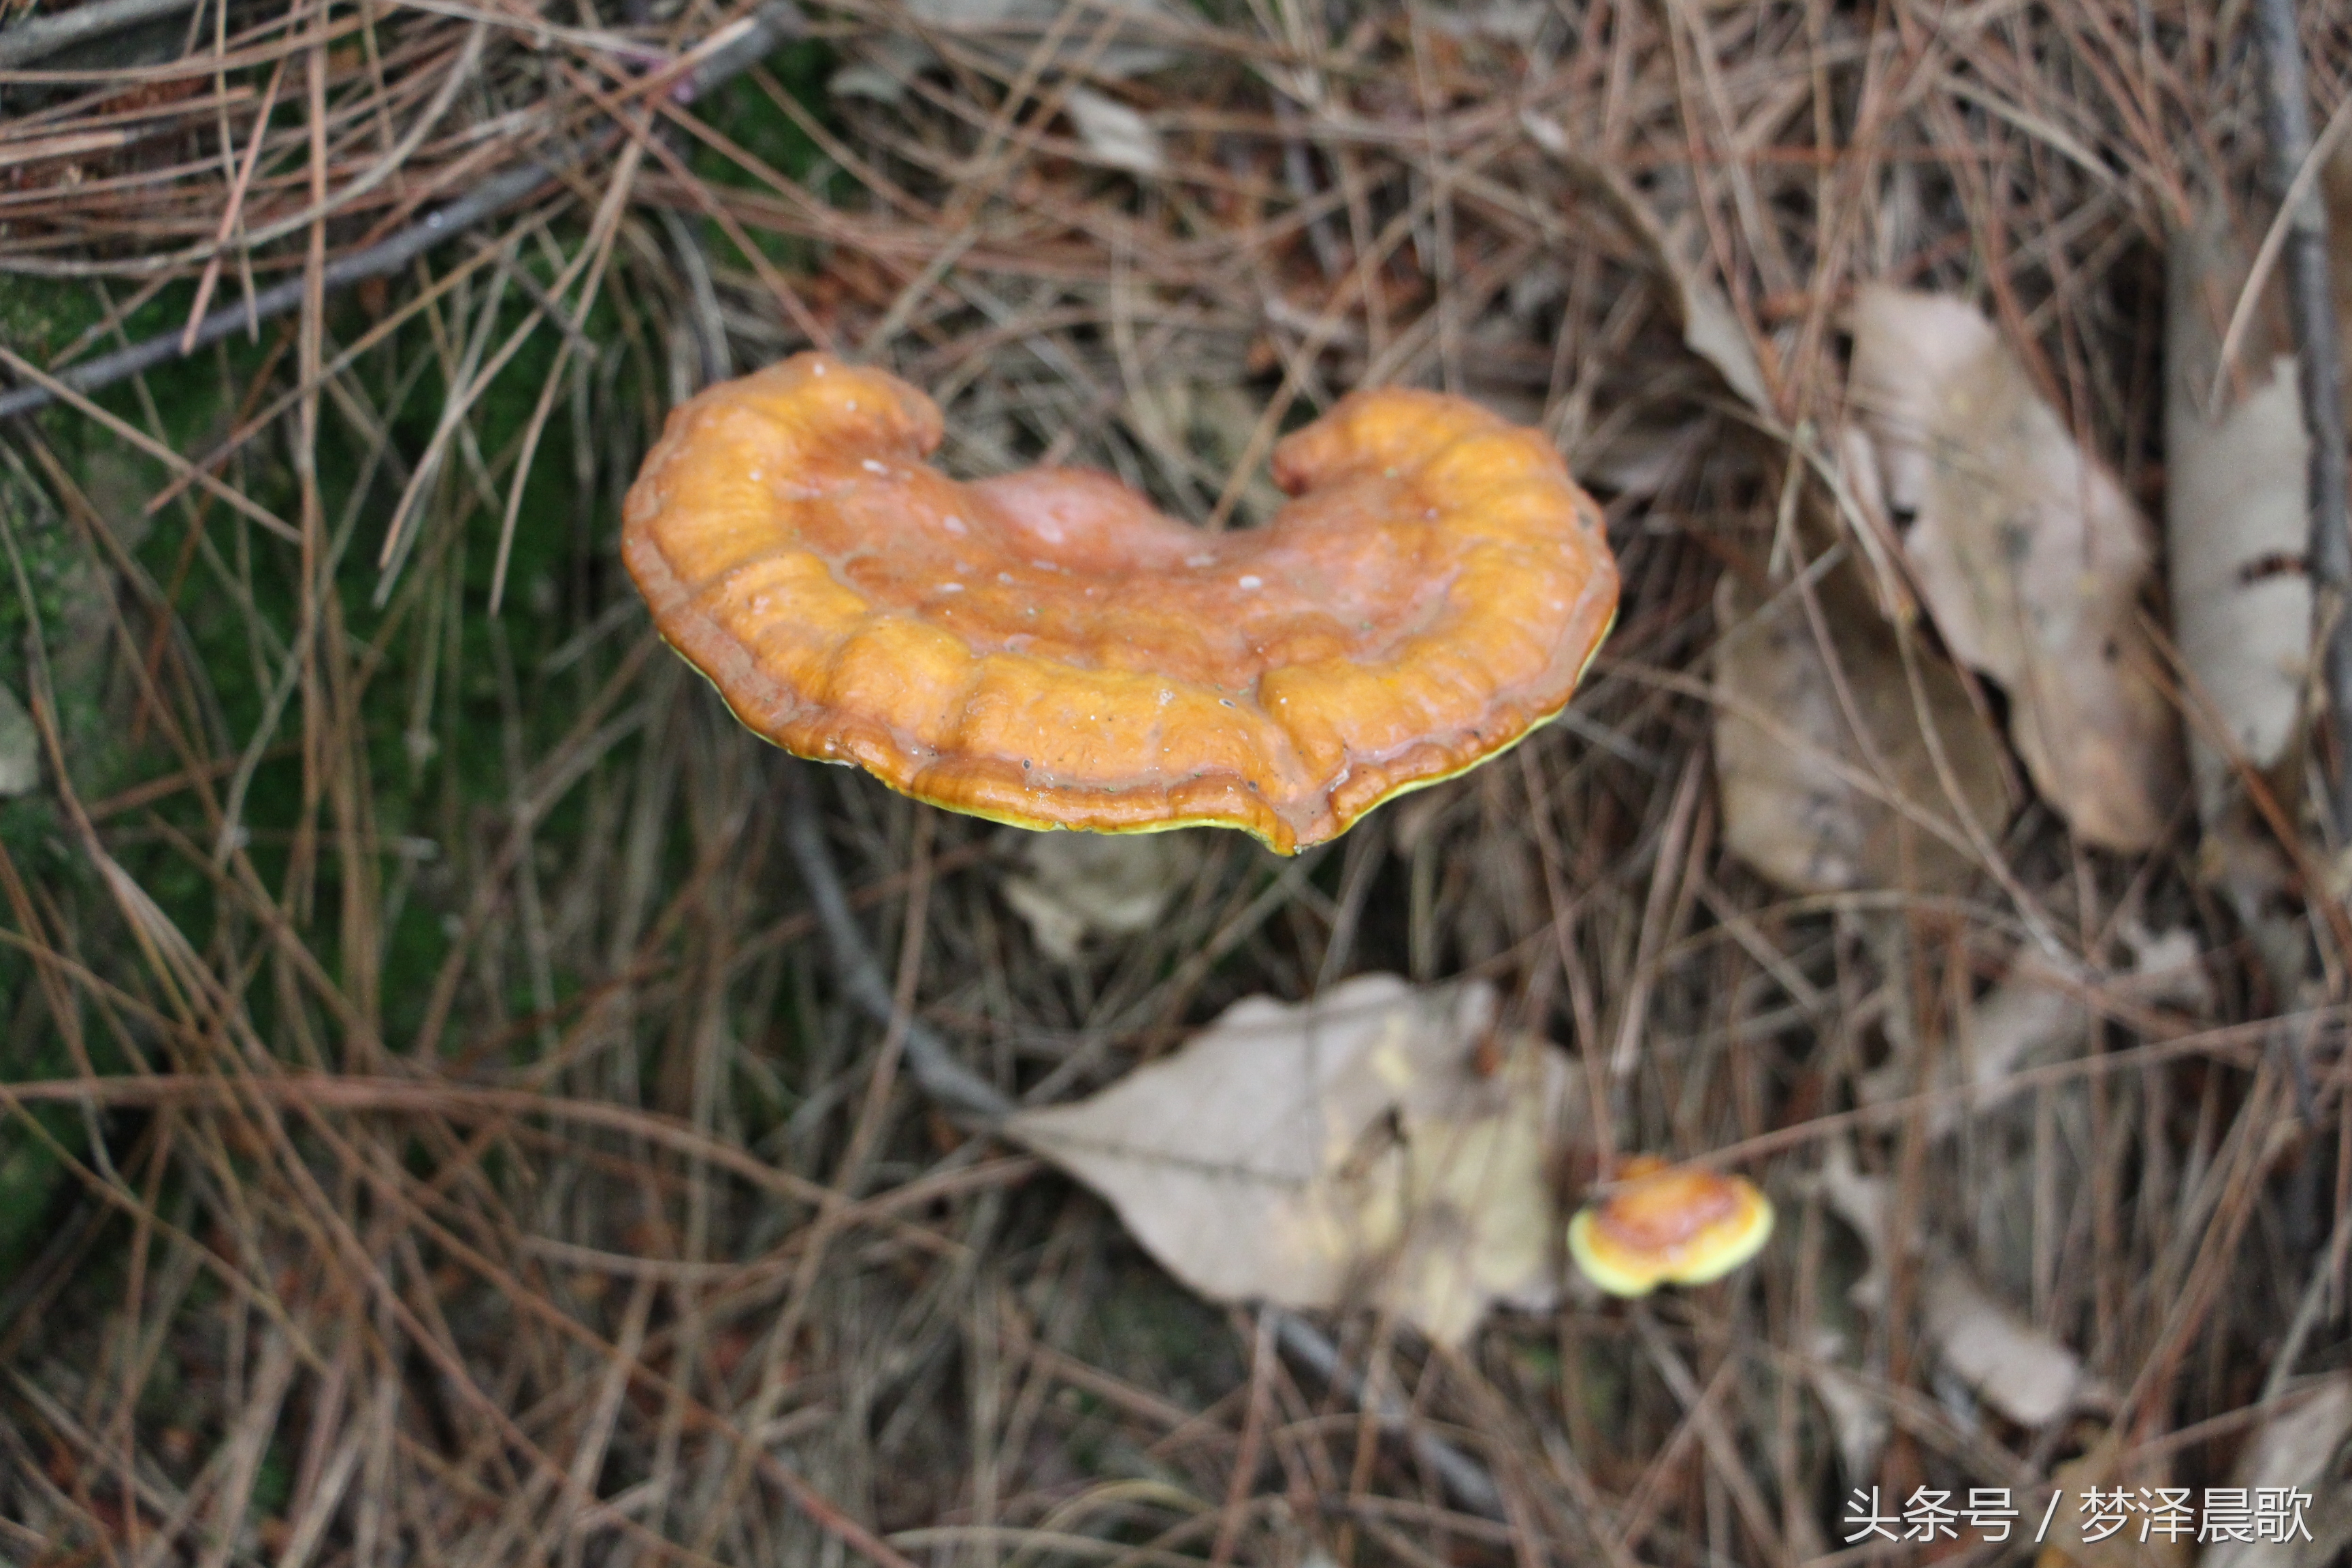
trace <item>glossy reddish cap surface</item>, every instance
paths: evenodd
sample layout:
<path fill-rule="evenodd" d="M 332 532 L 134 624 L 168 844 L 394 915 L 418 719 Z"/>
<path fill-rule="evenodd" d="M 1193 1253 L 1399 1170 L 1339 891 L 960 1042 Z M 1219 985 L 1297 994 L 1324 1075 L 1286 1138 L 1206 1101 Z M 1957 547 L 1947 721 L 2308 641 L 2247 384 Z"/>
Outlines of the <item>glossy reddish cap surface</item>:
<path fill-rule="evenodd" d="M 1747 1180 L 1690 1166 L 1672 1165 L 1654 1156 L 1636 1156 L 1624 1162 L 1610 1192 L 1575 1215 L 1567 1233 L 1571 1257 L 1584 1275 L 1609 1293 L 1630 1297 L 1646 1295 L 1661 1283 L 1694 1285 L 1716 1280 L 1752 1258 L 1769 1237 L 1775 1218 L 1772 1205 L 1761 1192 Z"/>
<path fill-rule="evenodd" d="M 935 805 L 1026 826 L 1139 832 L 1201 824 L 1242 827 L 1285 854 L 1339 835 L 1387 797 L 1450 776 L 1505 749 L 1563 708 L 1614 615 L 1618 581 L 1597 510 L 1546 440 L 1461 399 L 1399 389 L 1358 393 L 1276 447 L 1273 474 L 1292 499 L 1265 528 L 1210 534 L 1165 517 L 1111 477 L 1049 468 L 962 484 L 927 466 L 943 428 L 930 399 L 888 374 L 805 353 L 706 392 L 675 411 L 625 502 L 624 557 L 664 637 L 709 679 L 749 728 L 803 757 L 860 764 L 894 787 Z"/>

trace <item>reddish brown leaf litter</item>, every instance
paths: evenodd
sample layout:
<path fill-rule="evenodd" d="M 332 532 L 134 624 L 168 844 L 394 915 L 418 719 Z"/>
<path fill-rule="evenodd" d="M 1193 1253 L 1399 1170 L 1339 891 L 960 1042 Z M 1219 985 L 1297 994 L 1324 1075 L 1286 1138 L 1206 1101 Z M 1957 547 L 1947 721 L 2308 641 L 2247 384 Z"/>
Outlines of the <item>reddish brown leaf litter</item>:
<path fill-rule="evenodd" d="M 2226 835 L 2158 793 L 2103 842 L 2018 737 L 2122 755 L 2030 689 L 2031 663 L 1969 663 L 1916 565 L 1925 513 L 1881 479 L 1843 322 L 1866 285 L 1953 300 L 2010 355 L 2000 384 L 2138 516 L 2168 515 L 2167 257 L 2176 230 L 2265 235 L 2258 58 L 2231 7 L 2158 4 L 1486 7 L 847 5 L 804 14 L 807 40 L 688 103 L 671 89 L 737 14 L 655 4 L 530 11 L 231 0 L 0 77 L 0 364 L 25 384 L 292 285 L 286 312 L 0 434 L 0 679 L 24 707 L 1 810 L 0 1556 L 70 1563 L 1790 1563 L 1844 1552 L 2012 1551 L 2063 1487 L 2050 1540 L 2105 1565 L 2084 1495 L 2313 1491 L 2340 1440 L 2348 1237 L 2342 890 L 2297 735 L 2250 762 L 2160 593 L 2176 563 L 2097 595 L 2231 812 Z M 1236 835 L 1175 834 L 1148 914 L 1040 946 L 1004 887 L 1044 878 L 1015 830 L 930 812 L 836 769 L 803 780 L 657 643 L 617 559 L 622 496 L 667 410 L 717 382 L 810 350 L 892 374 L 940 406 L 939 474 L 982 484 L 1039 464 L 1108 473 L 1171 519 L 1240 541 L 1279 510 L 1276 447 L 1365 388 L 1457 396 L 1543 437 L 1599 502 L 1623 584 L 1618 629 L 1560 718 L 1498 762 L 1378 809 L 1339 841 L 1281 860 Z M 1388 1316 L 1379 1257 L 1330 1312 L 1211 1307 L 1160 1269 L 1101 1202 L 986 1130 L 993 1106 L 1079 1104 L 1254 996 L 1292 1009 L 1362 973 L 1494 987 L 1496 1032 L 1456 1065 L 1488 1094 L 1536 1038 L 1580 1089 L 1540 1172 L 1560 1206 L 1634 1151 L 1754 1181 L 1780 1220 L 1746 1268 L 1623 1305 L 1575 1283 L 1559 1238 L 1549 1309 L 1496 1310 L 1453 1352 Z M 558 176 L 347 298 L 331 268 L 538 159 Z M 1370 1115 L 1321 1167 L 1381 1194 L 1431 1168 L 1406 1120 Z M 2315 126 L 2338 113 L 2352 13 L 2302 5 Z M 2216 421 L 2265 387 L 2275 296 L 2251 292 Z M 800 853 L 812 838 L 842 872 L 837 905 Z M 1997 603 L 2031 616 L 2065 562 Z M 864 968 L 825 942 L 854 921 Z"/>

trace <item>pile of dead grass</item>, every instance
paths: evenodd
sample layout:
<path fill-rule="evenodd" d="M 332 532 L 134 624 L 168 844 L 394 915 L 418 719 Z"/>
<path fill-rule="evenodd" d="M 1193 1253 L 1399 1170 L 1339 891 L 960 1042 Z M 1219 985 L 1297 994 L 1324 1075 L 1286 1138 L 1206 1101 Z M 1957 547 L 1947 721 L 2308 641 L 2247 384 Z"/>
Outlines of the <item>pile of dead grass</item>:
<path fill-rule="evenodd" d="M 2089 852 L 2029 805 L 1961 894 L 1780 896 L 1720 850 L 1704 675 L 1719 574 L 1767 578 L 1794 479 L 1788 440 L 1838 411 L 1842 306 L 1864 279 L 1960 290 L 1988 306 L 2078 433 L 2145 496 L 2157 478 L 2162 237 L 2200 188 L 2247 189 L 2261 147 L 2248 43 L 2200 5 L 1307 7 L 832 6 L 771 60 L 696 103 L 627 89 L 730 18 L 713 8 L 412 5 L 199 7 L 121 80 L 9 74 L 0 245 L 9 346 L 50 374 L 371 246 L 468 184 L 562 148 L 558 184 L 404 268 L 104 394 L 0 434 L 9 568 L 0 676 L 34 708 L 42 786 L 0 807 L 8 1130 L 0 1136 L 0 1529 L 12 1556 L 53 1563 L 1798 1561 L 1841 1546 L 1848 1492 L 2045 1485 L 2219 1483 L 2294 1375 L 2343 1366 L 2341 1268 L 2352 1115 L 2334 1012 L 2275 1044 L 2284 998 L 2191 871 L 2187 824 L 2145 858 Z M 1333 1335 L 1496 1479 L 1505 1521 L 1486 1519 L 1251 1318 L 1203 1308 L 1153 1270 L 1090 1197 L 940 1121 L 894 1082 L 883 1035 L 842 1003 L 781 843 L 782 770 L 653 639 L 613 556 L 618 494 L 662 409 L 699 384 L 812 342 L 889 363 L 946 405 L 952 469 L 1087 461 L 1208 522 L 1258 516 L 1271 439 L 1356 384 L 1438 384 L 1542 425 L 1607 499 L 1629 592 L 1618 632 L 1566 725 L 1295 864 L 1212 837 L 1160 926 L 1064 966 L 1042 957 L 997 890 L 1015 837 L 828 774 L 821 800 L 864 920 L 920 1013 L 1011 1093 L 1098 1084 L 1229 1001 L 1369 968 L 1501 981 L 1516 1020 L 1612 1060 L 1620 1142 L 1684 1153 L 1738 1145 L 1782 1202 L 1785 1240 L 1742 1280 L 1663 1302 L 1497 1322 L 1460 1359 L 1346 1317 Z M 2090 1022 L 2021 1095 L 1950 1127 L 1920 1100 L 2031 927 L 2058 934 Z M 1929 1349 L 1957 1270 L 2087 1369 L 2074 1408 L 2030 1426 Z M 1685 348 L 1664 263 L 1717 283 L 1759 364 L 1768 423 Z M 2159 1006 L 2112 987 L 2135 931 L 2189 931 L 2205 991 Z M 2321 107 L 2339 101 L 2347 13 L 2309 7 Z"/>

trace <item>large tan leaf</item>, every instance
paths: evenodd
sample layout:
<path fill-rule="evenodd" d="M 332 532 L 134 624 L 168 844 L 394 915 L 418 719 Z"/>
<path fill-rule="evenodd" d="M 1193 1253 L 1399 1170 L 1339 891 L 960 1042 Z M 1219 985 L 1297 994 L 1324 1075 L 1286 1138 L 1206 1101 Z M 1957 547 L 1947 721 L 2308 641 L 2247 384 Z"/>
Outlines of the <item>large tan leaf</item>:
<path fill-rule="evenodd" d="M 1998 741 L 1948 664 L 1923 650 L 1916 656 L 1917 701 L 1895 634 L 1843 573 L 1832 572 L 1816 587 L 1827 647 L 1793 587 L 1759 607 L 1755 595 L 1732 574 L 1719 584 L 1716 610 L 1722 634 L 1714 659 L 1715 751 L 1727 846 L 1767 877 L 1792 891 L 1821 892 L 1874 887 L 1949 888 L 1966 879 L 1973 863 L 1963 810 L 1982 836 L 1998 835 L 2012 804 L 1998 763 Z M 1937 765 L 1937 750 L 1959 797 L 1956 803 Z"/>
<path fill-rule="evenodd" d="M 1538 1040 L 1496 1041 L 1494 990 L 1479 982 L 1419 991 L 1395 976 L 1367 974 L 1296 1006 L 1260 997 L 1238 1003 L 1173 1056 L 1144 1067 L 1087 1101 L 1017 1114 L 1007 1131 L 1102 1194 L 1145 1248 L 1191 1288 L 1218 1300 L 1264 1300 L 1296 1308 L 1325 1308 L 1360 1300 L 1390 1308 L 1442 1344 L 1460 1343 L 1496 1300 L 1547 1306 L 1557 1293 L 1558 1218 L 1543 1165 L 1570 1089 L 1561 1056 Z"/>
<path fill-rule="evenodd" d="M 1923 599 L 1953 653 L 2010 691 L 2012 739 L 2037 788 L 2085 841 L 2126 851 L 2150 847 L 2180 792 L 2177 719 L 2153 678 L 2157 658 L 2137 619 L 2137 603 L 2153 561 L 2152 530 L 2111 472 L 2083 452 L 1988 320 L 1961 300 L 1874 285 L 1859 293 L 1849 318 L 1854 339 L 1851 395 L 1874 440 L 1888 502 L 1916 515 L 1904 543 Z"/>

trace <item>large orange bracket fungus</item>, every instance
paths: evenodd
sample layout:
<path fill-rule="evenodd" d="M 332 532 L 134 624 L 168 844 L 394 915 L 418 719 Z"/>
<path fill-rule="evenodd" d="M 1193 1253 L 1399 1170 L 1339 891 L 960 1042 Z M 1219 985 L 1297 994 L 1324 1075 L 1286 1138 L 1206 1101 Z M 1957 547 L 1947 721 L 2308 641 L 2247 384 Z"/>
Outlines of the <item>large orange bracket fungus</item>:
<path fill-rule="evenodd" d="M 1462 399 L 1402 389 L 1360 392 L 1276 447 L 1273 474 L 1290 500 L 1265 528 L 1212 534 L 1171 520 L 1108 475 L 1045 468 L 962 484 L 927 466 L 943 434 L 940 411 L 924 394 L 885 374 L 807 353 L 702 394 L 675 411 L 625 502 L 624 556 L 662 632 L 755 732 L 803 757 L 857 764 L 917 799 L 1026 827 L 1129 832 L 1210 824 L 1244 828 L 1284 854 L 1337 836 L 1389 796 L 1451 776 L 1506 749 L 1564 707 L 1613 616 L 1619 584 L 1596 509 L 1547 441 Z"/>

